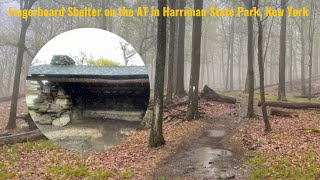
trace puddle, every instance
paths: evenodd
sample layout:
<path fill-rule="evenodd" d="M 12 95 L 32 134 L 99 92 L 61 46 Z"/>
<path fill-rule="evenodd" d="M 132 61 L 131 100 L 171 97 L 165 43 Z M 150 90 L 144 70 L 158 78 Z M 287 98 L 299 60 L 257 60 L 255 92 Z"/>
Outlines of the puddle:
<path fill-rule="evenodd" d="M 209 137 L 218 138 L 223 137 L 226 133 L 226 131 L 224 130 L 208 130 L 207 133 L 208 138 Z"/>
<path fill-rule="evenodd" d="M 205 165 L 212 164 L 213 164 L 215 159 L 231 156 L 234 154 L 231 151 L 223 149 L 215 149 L 208 147 L 202 147 L 197 149 L 196 149 L 192 151 L 187 152 L 188 155 L 192 158 L 194 158 L 191 156 L 193 156 L 197 159 L 197 163 L 198 162 Z"/>
<path fill-rule="evenodd" d="M 203 167 L 198 169 L 195 169 L 196 173 L 205 174 L 211 176 L 215 175 L 218 169 L 217 170 L 216 164 L 217 160 L 221 158 L 222 159 L 225 157 L 229 157 L 233 155 L 233 154 L 231 151 L 223 149 L 214 149 L 210 147 L 203 147 L 190 151 L 186 152 L 186 153 L 188 156 L 189 160 L 194 161 L 195 159 L 195 163 L 198 165 L 195 167 Z"/>
<path fill-rule="evenodd" d="M 132 122 L 116 120 L 85 119 L 76 123 L 71 123 L 66 126 L 62 127 L 58 127 L 49 125 L 45 125 L 39 126 L 39 129 L 50 139 L 56 142 L 66 149 L 70 150 L 83 152 L 102 151 L 108 148 L 122 143 L 125 139 L 133 134 L 138 126 L 140 122 Z"/>

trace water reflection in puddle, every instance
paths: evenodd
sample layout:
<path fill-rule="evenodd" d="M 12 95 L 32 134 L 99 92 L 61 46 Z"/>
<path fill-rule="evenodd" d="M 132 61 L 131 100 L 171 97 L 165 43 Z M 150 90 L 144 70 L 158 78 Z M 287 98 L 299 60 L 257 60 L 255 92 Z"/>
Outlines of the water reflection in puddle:
<path fill-rule="evenodd" d="M 223 137 L 226 133 L 226 131 L 224 130 L 208 130 L 207 132 L 207 136 L 209 137 L 220 138 L 218 137 Z"/>
<path fill-rule="evenodd" d="M 139 122 L 132 122 L 116 120 L 87 119 L 78 122 L 69 124 L 63 127 L 57 127 L 49 125 L 47 126 L 40 126 L 41 131 L 49 138 L 59 144 L 63 147 L 70 150 L 83 152 L 98 151 L 102 151 L 110 147 L 117 145 L 121 143 L 128 137 L 134 133 L 136 129 L 139 125 Z"/>
<path fill-rule="evenodd" d="M 210 147 L 202 147 L 188 152 L 187 153 L 191 161 L 192 160 L 196 160 L 196 162 L 194 162 L 201 166 L 199 167 L 203 167 L 206 169 L 199 169 L 194 171 L 202 171 L 198 173 L 205 173 L 212 176 L 216 174 L 217 168 L 215 165 L 215 164 L 218 159 L 222 159 L 225 157 L 229 157 L 233 155 L 233 154 L 231 151 L 223 149 L 214 149 Z"/>
<path fill-rule="evenodd" d="M 202 147 L 195 150 L 191 151 L 187 153 L 188 155 L 196 157 L 197 161 L 205 165 L 210 164 L 212 164 L 215 159 L 222 157 L 226 157 L 231 156 L 233 155 L 231 151 L 223 149 L 215 149 L 208 147 Z"/>

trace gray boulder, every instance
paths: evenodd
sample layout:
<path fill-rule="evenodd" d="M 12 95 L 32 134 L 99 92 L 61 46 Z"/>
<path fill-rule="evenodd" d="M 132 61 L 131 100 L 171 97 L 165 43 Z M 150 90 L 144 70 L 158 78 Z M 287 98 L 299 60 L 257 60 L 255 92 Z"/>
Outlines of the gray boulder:
<path fill-rule="evenodd" d="M 66 55 L 54 55 L 52 59 L 50 64 L 53 65 L 75 65 L 75 61 L 73 59 Z"/>
<path fill-rule="evenodd" d="M 62 126 L 66 126 L 71 120 L 69 113 L 63 113 L 65 114 L 61 115 L 61 117 L 56 119 L 52 122 L 52 125 L 62 127 Z"/>

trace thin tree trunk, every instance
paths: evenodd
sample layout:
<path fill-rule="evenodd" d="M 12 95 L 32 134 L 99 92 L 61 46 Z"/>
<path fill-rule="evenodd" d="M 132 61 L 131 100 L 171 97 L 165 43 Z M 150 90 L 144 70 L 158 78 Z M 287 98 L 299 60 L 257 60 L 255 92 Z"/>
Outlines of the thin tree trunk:
<path fill-rule="evenodd" d="M 253 34 L 253 18 L 252 16 L 248 16 L 247 18 L 248 24 L 248 44 L 247 48 L 248 54 L 248 62 L 247 77 L 246 82 L 248 90 L 249 95 L 248 100 L 248 106 L 247 117 L 249 118 L 253 118 L 254 116 L 254 69 L 253 64 L 254 58 L 254 54 L 253 39 L 254 41 Z M 253 9 L 253 4 L 252 0 L 248 0 L 248 8 L 249 10 Z"/>
<path fill-rule="evenodd" d="M 301 46 L 302 50 L 301 48 L 301 95 L 306 95 L 305 78 L 305 45 L 304 24 L 304 19 L 302 18 L 300 18 L 300 32 Z"/>
<path fill-rule="evenodd" d="M 242 70 L 242 37 L 240 34 L 239 43 L 239 53 L 238 51 L 239 55 L 239 67 L 238 71 L 239 70 L 238 72 L 239 90 L 243 89 L 242 88 L 242 72 L 241 74 Z"/>
<path fill-rule="evenodd" d="M 287 1 L 285 0 L 281 0 L 281 8 L 284 12 L 284 16 L 281 17 L 280 43 L 280 47 L 279 66 L 279 79 L 278 96 L 278 100 L 284 101 L 288 100 L 286 98 L 285 84 L 285 80 L 286 66 L 285 68 L 286 62 L 286 35 L 287 17 Z"/>
<path fill-rule="evenodd" d="M 260 82 L 260 95 L 263 118 L 265 126 L 265 131 L 268 132 L 272 131 L 268 116 L 266 107 L 265 102 L 265 97 L 264 78 L 264 71 L 263 52 L 263 27 L 262 22 L 259 16 L 257 16 L 258 26 L 259 31 L 258 36 L 258 62 L 259 66 Z M 259 0 L 255 0 L 255 5 L 258 9 L 259 5 Z"/>
<path fill-rule="evenodd" d="M 233 16 L 232 20 L 230 38 L 229 47 L 230 45 L 230 86 L 229 86 L 231 91 L 232 89 L 233 91 L 233 73 L 234 59 L 233 55 L 234 57 L 234 29 L 235 23 L 235 19 Z"/>
<path fill-rule="evenodd" d="M 166 24 L 167 19 L 163 15 L 163 9 L 167 4 L 167 0 L 158 0 L 158 8 L 160 11 L 160 16 L 157 17 L 158 21 L 157 45 L 156 70 L 155 78 L 154 93 L 154 108 L 153 117 L 150 134 L 149 139 L 149 147 L 157 147 L 165 144 L 165 140 L 164 140 L 162 127 L 163 121 L 163 104 L 164 82 L 165 69 L 166 49 Z"/>
<path fill-rule="evenodd" d="M 16 117 L 18 100 L 19 92 L 20 80 L 22 68 L 24 51 L 25 49 L 25 43 L 27 30 L 29 26 L 31 21 L 31 19 L 29 16 L 27 20 L 21 18 L 21 28 L 19 40 L 18 45 L 18 52 L 16 60 L 16 66 L 14 76 L 13 88 L 11 101 L 10 114 L 8 122 L 6 129 L 12 129 L 16 128 Z M 27 0 L 23 1 L 21 0 L 21 9 L 31 9 L 32 6 L 35 2 L 35 0 Z"/>
<path fill-rule="evenodd" d="M 167 91 L 167 100 L 169 104 L 172 103 L 173 84 L 173 70 L 175 55 L 175 41 L 176 21 L 176 17 L 170 17 L 170 33 L 169 52 L 168 66 L 168 70 Z M 172 9 L 175 9 L 176 1 L 174 0 L 169 0 L 170 5 Z"/>
<path fill-rule="evenodd" d="M 198 17 L 193 17 L 193 21 L 192 40 L 192 62 L 190 79 L 189 92 L 189 100 L 187 114 L 187 118 L 188 120 L 197 119 L 199 118 L 198 105 L 198 95 L 200 66 L 201 46 L 201 41 L 202 21 L 202 17 L 200 16 Z M 196 0 L 198 1 L 194 1 L 194 9 L 203 9 L 203 0 Z"/>
<path fill-rule="evenodd" d="M 290 48 L 289 59 L 290 60 L 289 67 L 289 86 L 291 93 L 293 90 L 293 37 L 292 24 L 290 27 L 290 39 L 289 44 Z"/>
<path fill-rule="evenodd" d="M 313 12 L 314 8 L 313 0 L 311 0 L 311 7 L 309 19 L 309 82 L 308 95 L 308 99 L 311 100 L 312 94 L 312 77 L 313 59 L 313 47 L 314 33 L 315 29 L 314 24 L 316 22 L 312 22 L 314 21 L 314 16 Z"/>
<path fill-rule="evenodd" d="M 179 27 L 178 46 L 178 57 L 177 68 L 176 70 L 177 74 L 175 94 L 179 96 L 183 96 L 186 94 L 184 88 L 184 57 L 185 39 L 185 18 L 184 16 L 180 16 L 179 19 Z M 184 9 L 186 5 L 186 0 L 182 0 L 180 1 L 179 2 L 179 7 L 180 9 Z"/>

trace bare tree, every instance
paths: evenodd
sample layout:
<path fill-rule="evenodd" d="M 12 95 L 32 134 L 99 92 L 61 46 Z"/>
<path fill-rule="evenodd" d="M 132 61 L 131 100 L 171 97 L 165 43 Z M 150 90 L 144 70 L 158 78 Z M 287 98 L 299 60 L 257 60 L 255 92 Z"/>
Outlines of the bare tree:
<path fill-rule="evenodd" d="M 263 118 L 265 126 L 265 131 L 268 132 L 272 131 L 270 123 L 268 117 L 265 101 L 265 97 L 264 78 L 264 72 L 263 53 L 263 25 L 260 16 L 256 16 L 256 17 L 258 24 L 258 62 L 259 66 L 260 84 L 260 95 Z M 255 7 L 258 8 L 259 8 L 259 0 L 255 0 Z"/>
<path fill-rule="evenodd" d="M 188 120 L 197 119 L 199 118 L 198 105 L 198 97 L 199 81 L 200 67 L 201 45 L 202 20 L 201 16 L 197 17 L 193 17 L 193 21 L 192 40 L 192 62 L 190 78 L 189 93 L 189 99 L 187 114 L 187 118 Z M 194 9 L 202 9 L 203 7 L 203 0 L 196 0 L 198 1 L 194 1 Z"/>
<path fill-rule="evenodd" d="M 184 16 L 180 16 L 179 19 L 179 26 L 178 45 L 178 54 L 176 70 L 177 75 L 176 76 L 176 83 L 175 94 L 179 96 L 183 96 L 185 95 L 184 84 L 184 67 L 185 59 L 184 55 L 185 43 L 185 26 L 186 26 L 185 22 L 185 18 Z M 179 9 L 184 9 L 186 6 L 186 0 L 180 0 L 179 3 Z"/>
<path fill-rule="evenodd" d="M 170 32 L 169 51 L 168 67 L 168 71 L 167 90 L 167 101 L 168 103 L 172 103 L 173 85 L 173 73 L 175 54 L 175 42 L 176 36 L 175 38 L 176 30 L 176 17 L 170 17 Z M 176 1 L 174 0 L 169 0 L 170 7 L 173 9 L 175 9 L 176 3 Z"/>
<path fill-rule="evenodd" d="M 136 53 L 135 49 L 133 49 L 129 43 L 124 41 L 120 41 L 120 47 L 123 53 L 123 58 L 125 62 L 126 67 L 127 66 L 129 61 L 130 61 L 130 58 L 134 56 L 137 52 Z"/>
<path fill-rule="evenodd" d="M 247 48 L 248 60 L 247 77 L 246 82 L 248 89 L 249 96 L 248 99 L 248 106 L 247 117 L 251 118 L 254 117 L 254 69 L 253 64 L 254 58 L 254 54 L 253 39 L 254 41 L 253 34 L 253 18 L 252 16 L 248 16 L 247 18 L 248 28 L 248 43 Z M 253 0 L 244 0 L 245 3 L 247 7 L 247 9 L 253 9 Z"/>
<path fill-rule="evenodd" d="M 316 28 L 316 24 L 315 19 L 316 14 L 314 10 L 315 10 L 316 2 L 315 4 L 314 0 L 311 0 L 310 5 L 309 25 L 309 76 L 308 97 L 310 101 L 312 94 L 312 74 L 313 60 L 313 56 L 314 40 L 314 36 Z"/>
<path fill-rule="evenodd" d="M 163 118 L 163 105 L 164 83 L 165 68 L 166 48 L 166 27 L 167 19 L 163 15 L 163 9 L 167 4 L 167 0 L 158 0 L 158 8 L 160 11 L 160 16 L 157 17 L 158 21 L 157 49 L 156 66 L 155 82 L 154 89 L 154 108 L 153 117 L 150 134 L 149 139 L 149 147 L 157 147 L 166 143 L 163 136 L 162 126 Z"/>
<path fill-rule="evenodd" d="M 278 96 L 278 100 L 284 101 L 288 100 L 286 98 L 285 79 L 286 65 L 285 67 L 286 57 L 286 39 L 287 15 L 287 0 L 281 0 L 281 8 L 284 12 L 284 14 L 281 18 L 281 22 L 280 39 L 280 47 L 279 66 L 279 77 Z"/>
<path fill-rule="evenodd" d="M 20 79 L 23 61 L 23 57 L 25 49 L 26 34 L 31 21 L 32 20 L 29 16 L 26 20 L 22 18 L 21 19 L 21 28 L 20 35 L 18 43 L 18 52 L 16 60 L 16 66 L 14 76 L 13 92 L 12 94 L 11 103 L 10 114 L 8 122 L 6 129 L 12 129 L 16 128 L 16 120 L 17 106 L 19 94 Z M 37 0 L 20 0 L 20 9 L 25 10 L 31 9 L 31 8 L 36 1 Z"/>

